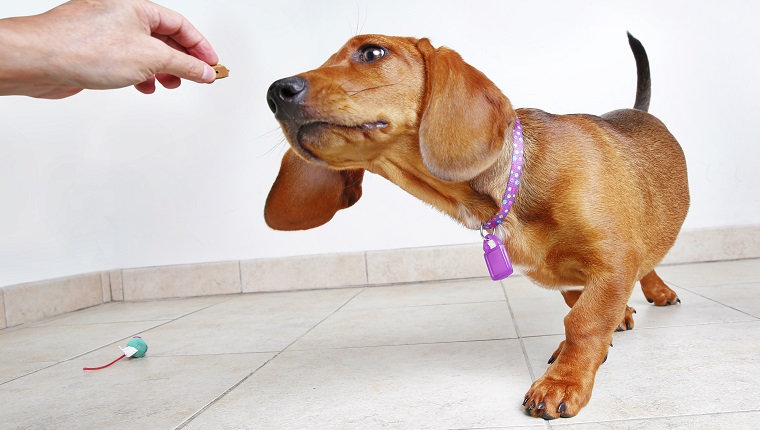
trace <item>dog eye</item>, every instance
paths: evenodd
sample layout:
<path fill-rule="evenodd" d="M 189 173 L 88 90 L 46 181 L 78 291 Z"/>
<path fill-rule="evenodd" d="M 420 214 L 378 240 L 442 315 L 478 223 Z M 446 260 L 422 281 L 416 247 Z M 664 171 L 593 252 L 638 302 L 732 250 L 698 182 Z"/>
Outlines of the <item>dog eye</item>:
<path fill-rule="evenodd" d="M 358 61 L 365 63 L 371 63 L 385 57 L 387 51 L 383 48 L 379 46 L 375 45 L 368 45 L 361 47 L 358 51 Z"/>

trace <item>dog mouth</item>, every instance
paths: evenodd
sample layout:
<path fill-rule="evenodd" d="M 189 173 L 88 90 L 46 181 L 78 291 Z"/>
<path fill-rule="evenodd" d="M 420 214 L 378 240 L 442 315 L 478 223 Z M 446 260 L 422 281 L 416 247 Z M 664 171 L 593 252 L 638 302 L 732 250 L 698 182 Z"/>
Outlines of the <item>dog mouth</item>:
<path fill-rule="evenodd" d="M 378 120 L 355 125 L 347 125 L 327 122 L 325 121 L 317 121 L 308 123 L 301 126 L 299 130 L 299 134 L 306 133 L 313 129 L 322 127 L 327 128 L 354 129 L 362 131 L 372 131 L 387 128 L 389 124 L 386 121 Z"/>
<path fill-rule="evenodd" d="M 382 120 L 365 122 L 357 125 L 347 125 L 334 123 L 323 121 L 316 121 L 307 123 L 300 126 L 295 133 L 295 141 L 297 144 L 297 149 L 307 158 L 313 161 L 322 161 L 314 152 L 306 146 L 311 146 L 304 143 L 313 143 L 313 139 L 318 135 L 320 131 L 328 129 L 334 129 L 350 131 L 358 131 L 364 133 L 372 132 L 388 128 L 389 122 Z"/>
<path fill-rule="evenodd" d="M 384 129 L 388 127 L 388 123 L 384 121 L 378 121 L 374 122 L 370 122 L 364 123 L 356 127 L 362 130 L 366 131 L 370 131 L 375 130 Z"/>

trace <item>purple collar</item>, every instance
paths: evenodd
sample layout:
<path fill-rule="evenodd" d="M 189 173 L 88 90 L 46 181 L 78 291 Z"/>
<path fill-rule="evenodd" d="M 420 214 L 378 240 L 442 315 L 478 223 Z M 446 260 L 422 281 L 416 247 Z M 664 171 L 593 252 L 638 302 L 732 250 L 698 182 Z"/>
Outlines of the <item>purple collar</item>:
<path fill-rule="evenodd" d="M 524 161 L 524 138 L 521 123 L 517 118 L 513 131 L 513 145 L 512 160 L 507 187 L 501 203 L 501 210 L 489 220 L 482 225 L 483 229 L 493 230 L 501 224 L 506 218 L 514 202 L 519 187 Z"/>

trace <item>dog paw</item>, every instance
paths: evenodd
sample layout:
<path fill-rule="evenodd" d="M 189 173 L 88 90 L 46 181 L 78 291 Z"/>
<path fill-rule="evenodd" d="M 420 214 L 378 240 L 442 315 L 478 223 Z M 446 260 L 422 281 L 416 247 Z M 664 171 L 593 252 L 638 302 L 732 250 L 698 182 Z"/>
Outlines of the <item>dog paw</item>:
<path fill-rule="evenodd" d="M 681 302 L 676 293 L 664 284 L 663 285 L 646 289 L 644 292 L 645 297 L 649 303 L 652 303 L 657 306 L 668 306 L 677 304 Z"/>
<path fill-rule="evenodd" d="M 590 398 L 593 382 L 587 383 L 582 380 L 575 380 L 568 378 L 560 378 L 544 375 L 533 383 L 523 402 L 526 413 L 534 417 L 540 417 L 546 420 L 552 420 L 558 418 L 569 418 L 575 416 L 588 402 Z"/>
<path fill-rule="evenodd" d="M 634 326 L 633 314 L 636 314 L 636 310 L 633 307 L 627 306 L 626 307 L 622 321 L 615 330 L 618 332 L 626 331 L 628 330 L 632 330 Z"/>
<path fill-rule="evenodd" d="M 640 280 L 643 294 L 649 303 L 653 303 L 657 306 L 667 306 L 677 304 L 681 302 L 676 293 L 665 284 L 654 271 L 652 271 Z"/>

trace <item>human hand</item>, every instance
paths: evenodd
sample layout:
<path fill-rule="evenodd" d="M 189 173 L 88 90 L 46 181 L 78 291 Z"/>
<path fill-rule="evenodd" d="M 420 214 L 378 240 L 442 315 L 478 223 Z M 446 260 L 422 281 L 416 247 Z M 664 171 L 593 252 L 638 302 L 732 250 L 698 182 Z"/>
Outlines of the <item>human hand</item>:
<path fill-rule="evenodd" d="M 213 82 L 216 72 L 209 66 L 217 64 L 218 58 L 210 44 L 196 28 L 180 14 L 146 0 L 73 0 L 37 16 L 0 20 L 0 40 L 11 57 L 0 58 L 0 94 L 21 94 L 45 98 L 62 98 L 75 94 L 83 89 L 112 89 L 133 85 L 140 91 L 147 94 L 154 93 L 157 79 L 165 88 L 177 88 L 183 79 L 206 83 Z"/>

